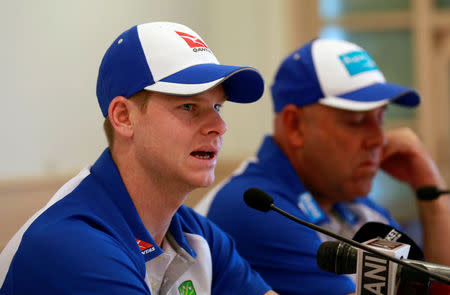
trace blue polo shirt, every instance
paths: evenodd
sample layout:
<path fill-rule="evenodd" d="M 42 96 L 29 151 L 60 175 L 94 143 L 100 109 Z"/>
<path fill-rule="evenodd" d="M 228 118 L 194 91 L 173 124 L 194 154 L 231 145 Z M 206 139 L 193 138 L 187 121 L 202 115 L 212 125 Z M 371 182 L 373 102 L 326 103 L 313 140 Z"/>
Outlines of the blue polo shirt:
<path fill-rule="evenodd" d="M 162 267 L 158 259 L 164 252 L 154 241 L 144 226 L 124 185 L 107 148 L 92 167 L 85 168 L 78 175 L 63 186 L 44 208 L 31 217 L 7 245 L 0 255 L 0 294 L 150 294 L 152 271 Z M 164 294 L 262 294 L 271 289 L 236 251 L 233 241 L 212 223 L 185 206 L 181 206 L 172 219 L 165 241 L 170 244 L 173 253 L 165 274 L 159 289 Z"/>
<path fill-rule="evenodd" d="M 274 205 L 301 219 L 329 229 L 337 233 L 351 238 L 362 225 L 370 221 L 388 223 L 397 228 L 396 223 L 386 210 L 378 206 L 367 198 L 358 198 L 352 202 L 335 204 L 332 217 L 324 213 L 317 204 L 312 196 L 304 187 L 290 162 L 271 137 L 266 137 L 255 159 L 247 161 L 229 178 L 207 196 L 197 208 L 220 227 L 235 239 L 239 253 L 248 260 L 254 269 L 280 294 L 347 294 L 355 291 L 354 277 L 345 275 L 337 275 L 320 270 L 317 265 L 316 254 L 321 242 L 332 239 L 311 229 L 293 222 L 272 211 L 266 213 L 257 211 L 246 206 L 243 200 L 243 194 L 248 188 L 255 187 L 265 191 L 274 198 Z M 314 169 L 314 167 L 304 167 L 304 169 Z"/>

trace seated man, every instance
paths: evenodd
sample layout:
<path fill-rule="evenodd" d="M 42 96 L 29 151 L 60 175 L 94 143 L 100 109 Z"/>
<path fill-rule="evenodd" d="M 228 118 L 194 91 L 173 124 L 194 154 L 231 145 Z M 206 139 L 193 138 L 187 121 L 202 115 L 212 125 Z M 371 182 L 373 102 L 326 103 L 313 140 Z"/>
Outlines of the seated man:
<path fill-rule="evenodd" d="M 370 221 L 381 222 L 397 227 L 399 226 L 388 212 L 365 197 L 370 192 L 373 178 L 379 168 L 407 183 L 415 190 L 428 184 L 443 189 L 445 184 L 435 165 L 416 135 L 410 129 L 401 129 L 384 133 L 382 125 L 388 102 L 410 107 L 419 105 L 419 96 L 413 89 L 387 83 L 371 57 L 357 45 L 345 41 L 318 39 L 305 45 L 287 57 L 281 65 L 272 87 L 272 95 L 275 109 L 274 134 L 265 138 L 256 157 L 243 164 L 233 176 L 216 189 L 198 205 L 199 211 L 208 212 L 207 216 L 235 239 L 238 250 L 274 289 L 281 294 L 347 294 L 355 291 L 355 285 L 350 276 L 327 273 L 318 268 L 316 260 L 317 250 L 321 243 L 329 238 L 308 228 L 289 221 L 275 212 L 262 213 L 249 208 L 244 203 L 242 197 L 247 188 L 255 187 L 265 191 L 274 198 L 275 205 L 304 220 L 325 227 L 350 239 L 363 224 Z M 450 221 L 448 194 L 429 201 L 417 200 L 425 236 L 425 254 L 428 261 L 449 265 Z"/>
<path fill-rule="evenodd" d="M 226 126 L 219 111 L 225 100 L 244 103 L 255 101 L 262 96 L 264 83 L 259 73 L 253 68 L 220 65 L 210 49 L 195 32 L 183 25 L 163 22 L 134 26 L 120 35 L 107 50 L 100 66 L 97 84 L 98 101 L 105 120 L 104 125 L 109 145 L 93 165 L 84 169 L 60 189 L 45 207 L 34 215 L 11 240 L 0 255 L 0 294 L 208 294 L 275 294 L 261 278 L 236 251 L 232 240 L 213 224 L 182 204 L 189 192 L 196 188 L 210 185 L 214 179 L 214 170 Z"/>

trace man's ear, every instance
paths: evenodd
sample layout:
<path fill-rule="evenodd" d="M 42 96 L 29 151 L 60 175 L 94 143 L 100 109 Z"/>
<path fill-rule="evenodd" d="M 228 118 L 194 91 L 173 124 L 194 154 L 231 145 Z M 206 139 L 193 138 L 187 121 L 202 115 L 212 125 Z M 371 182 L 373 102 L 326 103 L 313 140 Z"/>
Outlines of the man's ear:
<path fill-rule="evenodd" d="M 287 140 L 290 145 L 297 148 L 303 146 L 303 136 L 304 136 L 302 127 L 303 121 L 303 114 L 302 110 L 303 109 L 291 104 L 286 106 L 282 111 L 281 115 L 281 119 Z"/>
<path fill-rule="evenodd" d="M 130 119 L 131 104 L 130 100 L 122 96 L 116 96 L 111 102 L 108 109 L 108 118 L 116 133 L 124 137 L 131 137 L 133 134 L 133 125 Z"/>

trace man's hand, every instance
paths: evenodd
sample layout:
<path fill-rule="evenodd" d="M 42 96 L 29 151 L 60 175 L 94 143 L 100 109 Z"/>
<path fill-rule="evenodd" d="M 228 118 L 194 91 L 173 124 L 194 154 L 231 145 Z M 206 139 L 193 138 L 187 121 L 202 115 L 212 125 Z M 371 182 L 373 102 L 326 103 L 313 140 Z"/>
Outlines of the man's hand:
<path fill-rule="evenodd" d="M 387 141 L 384 147 L 381 165 L 382 169 L 395 178 L 407 183 L 415 190 L 421 186 L 430 185 L 435 185 L 441 188 L 445 188 L 444 182 L 434 162 L 424 146 L 416 134 L 408 128 L 402 128 L 386 132 L 385 136 Z"/>
<path fill-rule="evenodd" d="M 385 134 L 387 141 L 384 147 L 382 160 L 380 165 L 382 169 L 394 177 L 409 184 L 413 190 L 429 185 L 438 187 L 440 189 L 446 189 L 446 185 L 436 165 L 424 146 L 414 132 L 407 128 L 402 128 L 387 132 Z M 427 261 L 439 264 L 450 265 L 450 251 L 448 251 L 450 244 L 450 205 L 449 194 L 441 196 L 437 199 L 430 201 L 417 201 L 419 214 L 423 229 L 424 250 Z"/>

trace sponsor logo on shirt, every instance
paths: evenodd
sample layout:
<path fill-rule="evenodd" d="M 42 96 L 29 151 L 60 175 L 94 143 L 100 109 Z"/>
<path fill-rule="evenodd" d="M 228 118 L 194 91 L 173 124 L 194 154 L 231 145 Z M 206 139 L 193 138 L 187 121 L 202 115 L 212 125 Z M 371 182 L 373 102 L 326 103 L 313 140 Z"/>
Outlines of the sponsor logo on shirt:
<path fill-rule="evenodd" d="M 316 223 L 321 221 L 326 218 L 324 213 L 309 192 L 305 192 L 298 197 L 298 206 L 309 219 L 312 223 Z"/>
<path fill-rule="evenodd" d="M 196 295 L 196 293 L 195 289 L 191 280 L 186 280 L 188 281 L 185 281 L 179 285 L 178 290 L 180 295 Z"/>
<path fill-rule="evenodd" d="M 196 52 L 206 51 L 211 52 L 211 51 L 204 42 L 200 39 L 196 37 L 189 34 L 177 31 L 175 31 L 188 45 L 189 47 L 193 48 L 193 51 Z"/>
<path fill-rule="evenodd" d="M 153 252 L 155 249 L 155 247 L 151 244 L 136 238 L 136 241 L 140 249 L 142 254 L 144 255 Z"/>
<path fill-rule="evenodd" d="M 378 67 L 368 53 L 364 51 L 357 51 L 344 54 L 339 56 L 341 61 L 346 68 L 348 72 L 351 76 L 361 73 L 374 70 L 378 70 Z"/>

